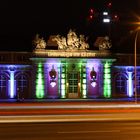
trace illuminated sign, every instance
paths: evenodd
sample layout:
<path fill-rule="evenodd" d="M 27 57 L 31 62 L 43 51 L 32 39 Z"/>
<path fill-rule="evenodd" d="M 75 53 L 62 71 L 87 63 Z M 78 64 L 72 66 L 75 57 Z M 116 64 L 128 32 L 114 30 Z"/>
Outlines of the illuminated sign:
<path fill-rule="evenodd" d="M 48 57 L 95 57 L 95 53 L 79 52 L 59 52 L 61 53 L 57 52 L 48 52 Z"/>
<path fill-rule="evenodd" d="M 38 56 L 53 57 L 68 57 L 66 58 L 73 57 L 86 57 L 86 58 L 90 57 L 94 58 L 92 57 L 102 57 L 105 56 L 103 57 L 108 56 L 110 55 L 110 52 L 106 51 L 102 52 L 97 51 L 99 52 L 93 51 L 95 52 L 89 51 L 58 51 L 60 50 L 55 51 L 51 50 L 52 51 L 48 50 L 43 50 L 43 51 L 41 50 L 37 50 L 39 51 L 34 51 L 35 55 Z"/>

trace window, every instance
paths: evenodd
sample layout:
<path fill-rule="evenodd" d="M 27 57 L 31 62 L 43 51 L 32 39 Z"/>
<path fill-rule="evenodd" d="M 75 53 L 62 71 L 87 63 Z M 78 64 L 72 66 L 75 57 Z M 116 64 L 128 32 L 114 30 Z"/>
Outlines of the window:
<path fill-rule="evenodd" d="M 6 77 L 4 75 L 0 75 L 0 87 L 1 89 L 5 87 L 6 87 Z"/>
<path fill-rule="evenodd" d="M 124 75 L 120 75 L 116 77 L 116 82 L 115 80 L 116 84 L 115 82 L 116 88 L 116 92 L 119 93 L 125 93 L 126 87 L 125 89 L 126 85 L 126 79 Z"/>
<path fill-rule="evenodd" d="M 140 93 L 140 75 L 138 75 L 137 78 L 137 93 Z"/>
<path fill-rule="evenodd" d="M 78 73 L 77 72 L 73 72 L 68 74 L 69 90 L 69 93 L 77 93 L 78 91 Z"/>
<path fill-rule="evenodd" d="M 20 75 L 18 78 L 18 79 L 17 83 L 19 88 L 23 88 L 27 87 L 27 79 L 25 75 Z"/>

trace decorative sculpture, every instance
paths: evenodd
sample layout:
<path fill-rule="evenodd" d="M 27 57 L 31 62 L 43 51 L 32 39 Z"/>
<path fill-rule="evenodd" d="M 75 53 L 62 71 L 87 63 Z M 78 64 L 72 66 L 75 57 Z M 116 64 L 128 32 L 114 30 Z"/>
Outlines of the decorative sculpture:
<path fill-rule="evenodd" d="M 91 73 L 90 71 L 91 82 L 90 80 L 92 86 L 95 87 L 97 83 L 96 84 L 97 74 L 95 71 L 93 66 Z"/>
<path fill-rule="evenodd" d="M 33 41 L 33 43 L 35 47 L 35 49 L 45 49 L 46 47 L 46 43 L 44 39 L 39 37 L 39 35 L 38 33 Z"/>
<path fill-rule="evenodd" d="M 66 38 L 64 37 L 59 36 L 61 35 L 57 35 L 57 36 L 52 39 L 52 40 L 57 42 L 59 49 L 63 49 L 62 50 L 66 48 L 67 44 L 66 43 Z"/>
<path fill-rule="evenodd" d="M 104 50 L 109 49 L 113 46 L 112 45 L 110 41 L 108 36 L 104 37 L 104 38 L 100 44 L 99 45 L 99 50 L 102 50 L 100 49 Z"/>
<path fill-rule="evenodd" d="M 52 39 L 54 40 L 52 41 L 56 41 L 58 45 L 58 48 L 64 50 L 84 50 L 88 48 L 89 48 L 89 46 L 87 42 L 86 44 L 86 40 L 84 36 L 85 35 L 81 35 L 78 37 L 77 35 L 74 31 L 70 30 L 67 35 L 67 38 L 66 38 L 62 36 L 62 37 L 59 35 L 58 35 Z"/>
<path fill-rule="evenodd" d="M 51 71 L 49 72 L 50 78 L 50 85 L 53 87 L 57 86 L 56 85 L 56 78 L 57 74 L 54 68 L 54 66 L 53 64 Z"/>

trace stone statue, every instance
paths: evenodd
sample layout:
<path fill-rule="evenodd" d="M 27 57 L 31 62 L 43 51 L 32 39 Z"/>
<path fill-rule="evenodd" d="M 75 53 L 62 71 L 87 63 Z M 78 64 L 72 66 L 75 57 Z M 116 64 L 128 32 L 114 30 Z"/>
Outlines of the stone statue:
<path fill-rule="evenodd" d="M 84 36 L 85 35 L 81 35 L 78 37 L 77 35 L 74 31 L 70 30 L 67 35 L 67 38 L 62 36 L 62 37 L 59 35 L 58 35 L 52 39 L 54 40 L 52 41 L 56 41 L 58 45 L 58 49 L 67 50 L 84 50 L 88 48 L 89 48 L 88 42 L 87 44 Z"/>
<path fill-rule="evenodd" d="M 52 40 L 57 42 L 58 46 L 58 49 L 66 49 L 66 45 L 67 47 L 66 42 L 66 38 L 64 37 L 60 37 L 62 36 L 59 35 L 55 36 Z"/>
<path fill-rule="evenodd" d="M 80 35 L 80 46 L 81 44 L 80 49 L 88 49 L 89 48 L 89 44 L 87 43 L 86 43 L 84 35 Z"/>
<path fill-rule="evenodd" d="M 79 47 L 79 39 L 74 31 L 70 30 L 68 34 L 67 35 L 67 41 L 68 49 L 78 49 Z"/>
<path fill-rule="evenodd" d="M 104 37 L 104 38 L 100 44 L 99 45 L 99 49 L 102 50 L 110 49 L 112 46 L 111 42 L 110 41 L 108 36 Z"/>
<path fill-rule="evenodd" d="M 45 49 L 46 47 L 46 43 L 44 39 L 39 37 L 39 35 L 38 33 L 33 41 L 34 46 L 35 44 L 35 49 Z"/>

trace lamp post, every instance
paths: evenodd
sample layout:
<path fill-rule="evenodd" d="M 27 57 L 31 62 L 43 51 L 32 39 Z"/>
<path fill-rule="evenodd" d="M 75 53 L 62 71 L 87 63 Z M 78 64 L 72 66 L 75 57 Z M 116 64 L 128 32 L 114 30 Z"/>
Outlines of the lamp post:
<path fill-rule="evenodd" d="M 135 37 L 134 51 L 134 84 L 135 98 L 135 103 L 137 103 L 137 76 L 136 78 L 137 74 L 137 67 L 136 69 L 137 65 L 137 40 L 139 31 L 137 31 Z"/>

